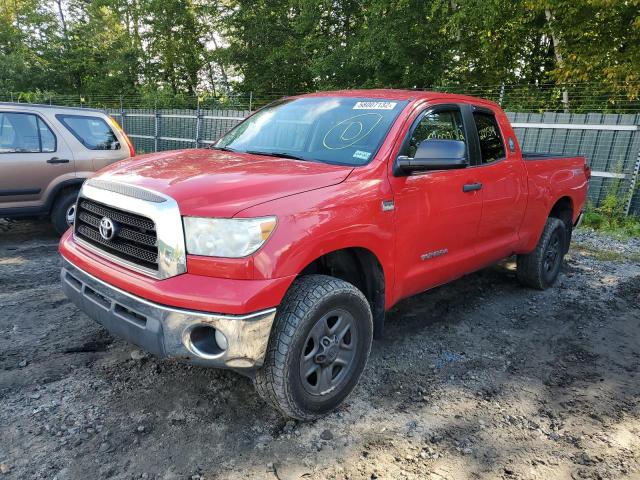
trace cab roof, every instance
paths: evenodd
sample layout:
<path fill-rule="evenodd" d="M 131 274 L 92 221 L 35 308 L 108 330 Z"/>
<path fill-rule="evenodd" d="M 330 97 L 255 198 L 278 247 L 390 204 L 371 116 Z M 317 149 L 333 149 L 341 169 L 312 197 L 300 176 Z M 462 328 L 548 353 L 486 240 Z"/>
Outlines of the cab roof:
<path fill-rule="evenodd" d="M 345 90 L 325 91 L 294 96 L 297 97 L 331 97 L 329 96 L 352 97 L 377 98 L 391 100 L 405 101 L 445 99 L 454 102 L 478 102 L 498 106 L 495 102 L 477 97 L 433 91 L 398 89 L 343 89 Z"/>

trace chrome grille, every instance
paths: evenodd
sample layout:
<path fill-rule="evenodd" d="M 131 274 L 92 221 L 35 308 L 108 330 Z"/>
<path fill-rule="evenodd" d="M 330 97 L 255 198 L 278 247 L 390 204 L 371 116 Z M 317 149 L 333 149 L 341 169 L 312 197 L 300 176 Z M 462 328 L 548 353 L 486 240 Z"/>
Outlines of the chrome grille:
<path fill-rule="evenodd" d="M 158 258 L 157 235 L 155 225 L 151 219 L 115 208 L 81 197 L 78 202 L 75 226 L 75 233 L 78 238 L 98 249 L 126 261 L 147 269 L 158 270 Z M 100 221 L 106 217 L 116 223 L 118 227 L 112 239 L 105 239 L 100 232 Z"/>

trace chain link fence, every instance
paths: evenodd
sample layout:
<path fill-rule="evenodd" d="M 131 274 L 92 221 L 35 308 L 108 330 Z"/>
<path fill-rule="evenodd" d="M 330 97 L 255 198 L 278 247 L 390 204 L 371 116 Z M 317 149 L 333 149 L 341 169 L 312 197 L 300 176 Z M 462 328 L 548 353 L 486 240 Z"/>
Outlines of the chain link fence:
<path fill-rule="evenodd" d="M 621 197 L 627 213 L 640 215 L 640 104 L 637 91 L 640 84 L 605 88 L 599 85 L 581 84 L 569 87 L 520 85 L 476 86 L 453 86 L 431 89 L 453 93 L 463 93 L 496 101 L 507 111 L 523 150 L 550 153 L 585 155 L 593 171 L 589 192 L 590 201 L 597 206 L 612 191 Z M 255 95 L 250 92 L 231 95 L 204 93 L 198 96 L 171 95 L 156 93 L 152 95 L 63 95 L 43 93 L 29 94 L 0 94 L 0 101 L 28 102 L 101 109 L 113 116 L 123 127 L 134 143 L 139 153 L 188 148 L 198 148 L 210 145 L 254 110 L 287 95 L 279 93 Z"/>

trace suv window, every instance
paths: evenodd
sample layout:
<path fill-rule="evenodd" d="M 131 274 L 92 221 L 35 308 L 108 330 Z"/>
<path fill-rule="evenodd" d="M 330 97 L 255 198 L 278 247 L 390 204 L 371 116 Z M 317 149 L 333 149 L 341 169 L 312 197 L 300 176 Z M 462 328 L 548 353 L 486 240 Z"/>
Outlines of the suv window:
<path fill-rule="evenodd" d="M 412 158 L 415 154 L 418 146 L 421 142 L 428 139 L 433 140 L 455 140 L 466 141 L 464 133 L 462 118 L 461 114 L 459 110 L 449 110 L 445 111 L 427 112 L 421 119 L 413 131 L 410 138 L 404 154 Z"/>
<path fill-rule="evenodd" d="M 504 145 L 495 116 L 491 113 L 479 112 L 474 112 L 473 115 L 479 139 L 482 162 L 484 164 L 493 162 L 505 158 L 505 150 Z"/>
<path fill-rule="evenodd" d="M 56 137 L 46 124 L 35 114 L 9 112 L 0 112 L 0 153 L 31 153 L 56 152 Z"/>
<path fill-rule="evenodd" d="M 87 148 L 93 150 L 119 150 L 121 147 L 118 139 L 111 128 L 102 118 L 93 116 L 73 115 L 66 115 L 60 114 L 55 117 Z"/>

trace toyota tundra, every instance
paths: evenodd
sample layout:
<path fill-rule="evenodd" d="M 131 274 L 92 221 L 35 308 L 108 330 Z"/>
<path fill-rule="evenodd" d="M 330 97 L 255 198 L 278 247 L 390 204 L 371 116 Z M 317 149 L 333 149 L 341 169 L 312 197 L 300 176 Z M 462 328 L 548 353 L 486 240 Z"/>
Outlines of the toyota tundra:
<path fill-rule="evenodd" d="M 61 273 L 64 292 L 79 308 L 110 331 L 160 357 L 168 357 L 205 366 L 233 369 L 251 377 L 260 396 L 287 416 L 307 420 L 331 411 L 351 393 L 365 368 L 374 336 L 382 336 L 385 314 L 396 302 L 516 255 L 517 279 L 526 286 L 542 290 L 554 285 L 585 202 L 590 171 L 583 157 L 522 153 L 506 114 L 495 103 L 472 97 L 432 92 L 389 90 L 352 90 L 309 94 L 279 100 L 255 112 L 208 148 L 156 153 L 112 164 L 85 183 L 78 197 L 75 226 L 64 235 L 59 248 L 65 262 Z"/>

